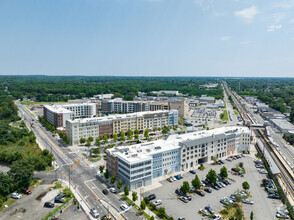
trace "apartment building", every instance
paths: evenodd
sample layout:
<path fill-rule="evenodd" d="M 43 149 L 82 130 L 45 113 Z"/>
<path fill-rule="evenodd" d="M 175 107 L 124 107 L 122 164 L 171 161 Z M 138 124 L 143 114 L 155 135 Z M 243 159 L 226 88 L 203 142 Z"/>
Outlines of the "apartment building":
<path fill-rule="evenodd" d="M 230 155 L 249 150 L 250 142 L 250 130 L 246 127 L 226 127 L 217 129 L 201 131 L 179 135 L 171 135 L 165 140 L 159 140 L 152 142 L 128 146 L 119 146 L 106 150 L 107 162 L 107 168 L 111 174 L 122 180 L 131 190 L 144 186 L 151 185 L 154 178 L 163 177 L 172 173 L 182 171 L 186 171 L 197 168 L 200 164 L 212 161 L 214 156 L 220 159 L 223 159 Z"/>
<path fill-rule="evenodd" d="M 73 112 L 62 107 L 63 106 L 57 105 L 44 105 L 43 110 L 43 117 L 52 125 L 57 128 L 62 127 L 64 127 L 66 123 L 66 119 L 67 120 L 73 119 Z"/>
<path fill-rule="evenodd" d="M 188 115 L 189 106 L 186 100 L 187 99 L 184 99 L 180 101 L 160 101 L 162 102 L 154 101 L 124 101 L 120 98 L 115 98 L 117 99 L 109 100 L 104 100 L 102 103 L 102 112 L 105 113 L 129 113 L 138 112 L 149 111 L 168 110 L 175 109 L 179 111 L 179 116 L 183 117 L 187 117 Z"/>
<path fill-rule="evenodd" d="M 65 127 L 66 123 L 65 124 L 66 120 L 68 120 L 78 118 L 88 118 L 95 117 L 97 114 L 96 104 L 94 103 L 82 103 L 80 104 L 59 105 L 44 105 L 43 108 L 43 117 L 51 124 L 57 128 L 58 127 Z"/>
<path fill-rule="evenodd" d="M 70 120 L 66 121 L 66 132 L 69 138 L 72 145 L 78 144 L 81 138 L 86 138 L 90 137 L 97 138 L 101 135 L 105 135 L 107 134 L 112 135 L 115 133 L 125 132 L 129 130 L 133 131 L 137 129 L 140 131 L 147 129 L 151 130 L 155 128 L 166 126 L 173 126 L 178 124 L 178 110 L 171 110 L 169 111 L 159 111 L 149 112 L 151 111 L 126 114 L 120 114 L 103 117 L 90 118 Z"/>

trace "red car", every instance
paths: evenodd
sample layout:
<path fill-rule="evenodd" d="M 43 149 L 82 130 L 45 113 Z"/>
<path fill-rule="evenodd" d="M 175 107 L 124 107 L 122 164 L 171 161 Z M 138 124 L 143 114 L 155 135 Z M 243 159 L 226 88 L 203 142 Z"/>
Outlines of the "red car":
<path fill-rule="evenodd" d="M 22 189 L 22 193 L 29 195 L 32 193 L 30 190 L 26 189 Z"/>

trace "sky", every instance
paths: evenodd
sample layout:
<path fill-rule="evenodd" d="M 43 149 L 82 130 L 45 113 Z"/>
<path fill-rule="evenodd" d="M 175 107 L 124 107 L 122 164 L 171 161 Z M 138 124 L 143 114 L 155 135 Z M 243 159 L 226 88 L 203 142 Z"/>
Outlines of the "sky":
<path fill-rule="evenodd" d="M 84 75 L 143 76 L 218 76 L 269 77 L 294 77 L 294 0 L 140 0 L 0 0 L 0 75 Z"/>

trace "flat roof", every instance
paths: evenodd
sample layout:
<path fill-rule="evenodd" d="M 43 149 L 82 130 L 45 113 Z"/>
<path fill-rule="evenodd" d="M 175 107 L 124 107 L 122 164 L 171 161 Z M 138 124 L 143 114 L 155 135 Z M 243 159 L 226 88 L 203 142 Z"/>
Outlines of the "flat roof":
<path fill-rule="evenodd" d="M 285 119 L 271 119 L 274 123 L 282 129 L 289 130 L 294 130 L 294 125 L 287 120 Z"/>
<path fill-rule="evenodd" d="M 180 143 L 183 142 L 195 140 L 203 138 L 211 137 L 213 135 L 228 135 L 234 132 L 241 133 L 250 133 L 248 127 L 235 126 L 233 127 L 224 127 L 211 130 L 198 131 L 185 134 L 178 135 L 178 134 L 174 135 L 170 135 L 166 140 L 162 139 L 150 142 L 139 144 L 128 146 L 117 146 L 113 148 L 108 150 L 111 154 L 115 155 L 127 162 L 130 163 L 138 161 L 139 162 L 145 160 L 151 159 L 153 154 L 155 154 L 177 149 L 181 148 L 180 147 Z"/>
<path fill-rule="evenodd" d="M 55 113 L 73 113 L 73 112 L 65 108 L 60 105 L 44 105 L 44 107 L 50 111 L 54 112 Z"/>
<path fill-rule="evenodd" d="M 165 113 L 173 112 L 178 111 L 173 109 L 171 110 L 167 110 L 149 111 L 139 112 L 135 113 L 123 114 L 115 114 L 107 116 L 101 117 L 87 118 L 83 118 L 71 120 L 68 120 L 70 123 L 77 122 L 81 123 L 94 122 L 111 120 L 122 119 L 137 117 L 140 117 L 149 114 L 156 115 L 154 114 Z"/>

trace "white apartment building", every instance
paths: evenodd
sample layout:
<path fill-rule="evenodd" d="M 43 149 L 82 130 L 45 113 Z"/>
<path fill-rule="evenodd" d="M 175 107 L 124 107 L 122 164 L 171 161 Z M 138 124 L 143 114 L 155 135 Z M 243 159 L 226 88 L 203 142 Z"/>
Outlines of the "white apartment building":
<path fill-rule="evenodd" d="M 94 103 L 81 103 L 83 104 L 78 104 L 62 105 L 62 107 L 69 110 L 73 112 L 74 116 L 74 118 L 91 118 L 96 116 L 96 104 Z"/>
<path fill-rule="evenodd" d="M 171 135 L 165 140 L 161 139 L 156 141 L 129 146 L 119 146 L 106 150 L 107 162 L 107 168 L 111 174 L 122 180 L 131 190 L 152 184 L 152 179 L 170 174 L 171 173 L 182 171 L 186 171 L 197 168 L 200 164 L 212 161 L 214 156 L 219 159 L 223 159 L 227 157 L 244 151 L 248 151 L 250 146 L 250 130 L 246 127 L 239 127 L 227 127 L 211 130 L 200 131 L 179 135 Z"/>

